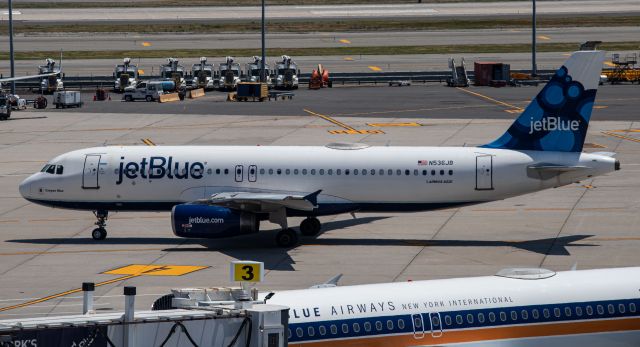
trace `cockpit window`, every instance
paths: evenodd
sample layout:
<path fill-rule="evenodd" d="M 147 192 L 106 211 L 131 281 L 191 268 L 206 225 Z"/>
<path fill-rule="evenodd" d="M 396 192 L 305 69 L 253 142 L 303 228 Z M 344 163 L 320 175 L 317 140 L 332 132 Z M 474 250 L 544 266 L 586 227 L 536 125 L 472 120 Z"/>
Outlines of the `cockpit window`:
<path fill-rule="evenodd" d="M 49 165 L 50 164 L 46 164 L 41 170 L 40 172 L 44 172 L 48 169 Z"/>
<path fill-rule="evenodd" d="M 63 174 L 63 167 L 62 165 L 58 165 L 56 169 L 56 174 L 59 175 Z"/>
<path fill-rule="evenodd" d="M 51 165 L 47 168 L 46 173 L 52 174 L 56 174 L 55 173 L 56 166 L 55 165 Z"/>

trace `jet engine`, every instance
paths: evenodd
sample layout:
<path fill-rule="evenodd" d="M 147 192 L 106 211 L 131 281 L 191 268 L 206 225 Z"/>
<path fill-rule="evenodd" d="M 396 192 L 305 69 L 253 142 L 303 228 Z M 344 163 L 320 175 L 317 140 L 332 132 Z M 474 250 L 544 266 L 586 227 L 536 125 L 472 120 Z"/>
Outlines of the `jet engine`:
<path fill-rule="evenodd" d="M 234 210 L 223 207 L 199 204 L 181 204 L 173 207 L 172 212 L 172 225 L 173 231 L 176 236 L 188 238 L 221 238 L 254 233 L 259 231 L 259 220 L 255 214 L 248 212 Z"/>

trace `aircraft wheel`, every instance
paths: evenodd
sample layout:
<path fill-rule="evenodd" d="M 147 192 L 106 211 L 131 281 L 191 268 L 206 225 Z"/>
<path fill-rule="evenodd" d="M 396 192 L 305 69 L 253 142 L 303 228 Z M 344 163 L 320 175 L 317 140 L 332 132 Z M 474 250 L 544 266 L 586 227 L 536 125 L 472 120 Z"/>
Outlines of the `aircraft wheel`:
<path fill-rule="evenodd" d="M 300 230 L 303 235 L 308 236 L 317 236 L 321 229 L 321 224 L 319 220 L 317 218 L 313 217 L 309 217 L 307 218 L 301 222 L 300 226 Z"/>
<path fill-rule="evenodd" d="M 296 246 L 298 243 L 298 237 L 295 231 L 291 228 L 287 228 L 280 231 L 276 236 L 276 243 L 279 247 L 286 248 L 290 248 Z"/>
<path fill-rule="evenodd" d="M 107 233 L 106 229 L 102 228 L 95 228 L 92 232 L 92 238 L 95 240 L 103 240 L 107 237 Z"/>

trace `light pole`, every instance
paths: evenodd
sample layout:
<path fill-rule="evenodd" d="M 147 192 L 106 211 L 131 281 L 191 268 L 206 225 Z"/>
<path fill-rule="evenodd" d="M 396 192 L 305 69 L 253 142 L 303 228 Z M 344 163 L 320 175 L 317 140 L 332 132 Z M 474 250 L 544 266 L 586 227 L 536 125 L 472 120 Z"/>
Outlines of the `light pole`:
<path fill-rule="evenodd" d="M 8 4 L 9 26 L 9 32 L 10 54 L 10 68 L 11 78 L 15 78 L 14 58 L 13 37 L 13 33 L 12 10 L 12 0 L 8 0 Z M 15 94 L 15 81 L 11 81 L 11 94 Z"/>
<path fill-rule="evenodd" d="M 537 75 L 536 56 L 536 0 L 532 0 L 532 66 L 531 73 L 532 77 Z"/>
<path fill-rule="evenodd" d="M 266 59 L 265 38 L 265 0 L 262 0 L 262 10 L 261 8 L 262 13 L 261 30 L 261 66 L 260 81 L 262 82 L 266 82 L 265 59 Z"/>

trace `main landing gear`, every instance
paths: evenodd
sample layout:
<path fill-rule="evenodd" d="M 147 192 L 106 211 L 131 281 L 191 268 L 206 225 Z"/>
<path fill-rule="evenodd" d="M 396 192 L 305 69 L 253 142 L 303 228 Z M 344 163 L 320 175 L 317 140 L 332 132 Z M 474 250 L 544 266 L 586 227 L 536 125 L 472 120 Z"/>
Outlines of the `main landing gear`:
<path fill-rule="evenodd" d="M 97 227 L 92 232 L 92 238 L 95 240 L 104 240 L 107 236 L 107 232 L 105 228 L 106 224 L 106 221 L 108 217 L 108 211 L 98 210 L 100 211 L 94 211 L 94 215 L 96 216 L 97 220 L 95 224 Z"/>
<path fill-rule="evenodd" d="M 321 224 L 319 220 L 317 218 L 313 217 L 309 217 L 307 218 L 301 222 L 300 226 L 300 230 L 303 236 L 314 236 L 318 235 L 321 230 Z"/>
<path fill-rule="evenodd" d="M 296 246 L 298 243 L 298 236 L 295 230 L 291 228 L 285 227 L 276 235 L 276 242 L 279 247 L 288 248 Z M 300 231 L 302 235 L 307 236 L 314 236 L 318 235 L 321 230 L 321 223 L 317 218 L 313 217 L 309 217 L 301 222 L 300 227 Z"/>

